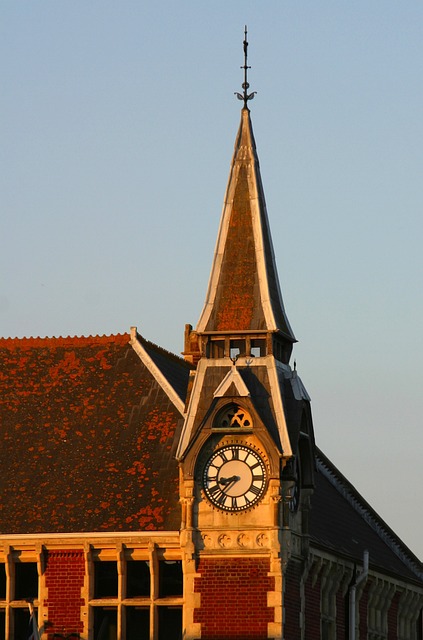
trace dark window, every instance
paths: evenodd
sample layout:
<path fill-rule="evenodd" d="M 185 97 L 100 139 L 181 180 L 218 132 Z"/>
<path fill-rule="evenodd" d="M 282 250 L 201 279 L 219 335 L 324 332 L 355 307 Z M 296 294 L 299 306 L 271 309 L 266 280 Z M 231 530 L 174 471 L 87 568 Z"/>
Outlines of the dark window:
<path fill-rule="evenodd" d="M 16 562 L 14 566 L 15 570 L 15 589 L 14 600 L 23 600 L 33 598 L 38 598 L 38 578 L 37 563 L 24 563 Z"/>
<path fill-rule="evenodd" d="M 5 564 L 0 564 L 0 600 L 5 600 L 6 598 L 6 575 Z"/>
<path fill-rule="evenodd" d="M 4 609 L 0 609 L 0 640 L 6 640 L 5 631 L 5 611 Z"/>
<path fill-rule="evenodd" d="M 21 638 L 25 638 L 29 637 L 29 626 L 30 614 L 28 608 L 18 608 L 13 610 L 13 626 L 14 632 L 13 637 L 17 640 Z"/>
<path fill-rule="evenodd" d="M 236 357 L 241 355 L 245 355 L 246 349 L 245 344 L 245 340 L 230 340 L 230 358 L 236 358 Z"/>
<path fill-rule="evenodd" d="M 94 607 L 94 640 L 117 640 L 117 612 L 116 608 L 108 607 Z"/>
<path fill-rule="evenodd" d="M 95 576 L 94 581 L 94 598 L 117 597 L 118 593 L 118 580 L 117 563 L 114 561 L 98 561 L 94 563 L 94 572 Z"/>
<path fill-rule="evenodd" d="M 176 596 L 183 596 L 183 585 L 182 562 L 181 560 L 173 561 L 162 560 L 159 564 L 159 597 Z"/>
<path fill-rule="evenodd" d="M 150 574 L 149 563 L 146 561 L 141 561 L 135 560 L 127 562 L 127 589 L 126 596 L 127 598 L 140 597 L 150 597 Z"/>
<path fill-rule="evenodd" d="M 126 607 L 126 640 L 149 640 L 150 636 L 150 612 L 149 608 L 135 607 Z"/>
<path fill-rule="evenodd" d="M 331 625 L 330 621 L 326 619 L 322 619 L 321 624 L 321 640 L 330 640 L 331 636 L 330 634 L 331 630 Z"/>
<path fill-rule="evenodd" d="M 263 339 L 252 339 L 251 342 L 251 355 L 255 357 L 258 357 L 266 355 L 266 341 Z"/>
<path fill-rule="evenodd" d="M 217 340 L 211 342 L 212 356 L 214 358 L 223 358 L 224 356 L 225 344 L 224 340 Z"/>
<path fill-rule="evenodd" d="M 159 630 L 159 634 L 158 636 L 159 640 L 182 640 L 182 607 L 162 606 L 158 607 Z"/>

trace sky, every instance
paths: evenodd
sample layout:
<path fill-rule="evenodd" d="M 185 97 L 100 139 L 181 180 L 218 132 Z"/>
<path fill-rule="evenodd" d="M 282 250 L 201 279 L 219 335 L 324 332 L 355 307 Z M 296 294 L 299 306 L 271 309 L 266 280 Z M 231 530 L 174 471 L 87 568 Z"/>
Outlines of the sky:
<path fill-rule="evenodd" d="M 419 0 L 308 0 L 226 1 L 71 0 L 4 0 L 0 4 L 0 57 L 2 92 L 0 100 L 0 333 L 4 337 L 116 334 L 135 326 L 144 337 L 178 354 L 183 350 L 184 324 L 196 325 L 204 302 L 241 105 L 233 93 L 241 90 L 244 24 L 248 25 L 250 89 L 258 92 L 250 105 L 285 308 L 298 342 L 294 351 L 298 372 L 311 396 L 317 444 L 418 557 L 423 558 L 422 385 L 423 345 L 422 249 L 423 171 L 423 3 Z"/>

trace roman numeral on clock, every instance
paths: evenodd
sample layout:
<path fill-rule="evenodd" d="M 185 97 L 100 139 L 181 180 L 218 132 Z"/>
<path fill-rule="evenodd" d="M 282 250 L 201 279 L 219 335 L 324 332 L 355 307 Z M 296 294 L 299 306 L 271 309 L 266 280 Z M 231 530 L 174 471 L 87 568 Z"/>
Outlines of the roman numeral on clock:
<path fill-rule="evenodd" d="M 221 494 L 216 498 L 216 502 L 220 505 L 224 505 L 225 502 L 227 497 L 222 491 Z"/>
<path fill-rule="evenodd" d="M 261 489 L 253 485 L 252 485 L 249 490 L 249 492 L 250 492 L 257 496 L 260 495 L 261 491 Z"/>
<path fill-rule="evenodd" d="M 216 449 L 210 456 L 203 473 L 203 486 L 206 496 L 219 510 L 236 512 L 245 511 L 257 503 L 264 494 L 266 482 L 266 467 L 258 452 L 242 443 L 231 443 Z"/>
<path fill-rule="evenodd" d="M 214 497 L 217 496 L 222 493 L 221 489 L 220 488 L 216 483 L 214 486 L 208 488 L 209 493 Z"/>

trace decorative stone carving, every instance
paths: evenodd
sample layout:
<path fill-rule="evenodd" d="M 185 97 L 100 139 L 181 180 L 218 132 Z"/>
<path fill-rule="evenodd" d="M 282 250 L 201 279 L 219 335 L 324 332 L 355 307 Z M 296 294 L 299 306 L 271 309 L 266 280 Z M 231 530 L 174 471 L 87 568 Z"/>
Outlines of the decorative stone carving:
<path fill-rule="evenodd" d="M 223 548 L 229 548 L 232 544 L 232 539 L 227 534 L 223 534 L 219 536 L 218 541 L 219 545 Z"/>
<path fill-rule="evenodd" d="M 213 542 L 212 538 L 208 534 L 204 534 L 202 537 L 203 543 L 206 548 L 210 548 L 213 547 Z"/>
<path fill-rule="evenodd" d="M 256 541 L 258 546 L 261 547 L 268 547 L 269 543 L 269 539 L 267 534 L 265 533 L 261 533 L 257 535 Z"/>
<path fill-rule="evenodd" d="M 238 545 L 243 548 L 249 548 L 252 546 L 252 542 L 250 536 L 245 533 L 242 533 L 238 535 L 237 540 Z"/>

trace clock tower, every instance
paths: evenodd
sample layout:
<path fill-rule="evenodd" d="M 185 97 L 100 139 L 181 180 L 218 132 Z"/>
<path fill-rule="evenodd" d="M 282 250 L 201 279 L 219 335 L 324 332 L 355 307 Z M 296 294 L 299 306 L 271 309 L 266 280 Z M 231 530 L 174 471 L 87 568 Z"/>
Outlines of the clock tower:
<path fill-rule="evenodd" d="M 186 325 L 184 357 L 194 365 L 189 386 L 184 425 L 177 452 L 180 468 L 180 496 L 182 507 L 181 543 L 185 550 L 186 604 L 186 637 L 213 640 L 283 638 L 285 576 L 288 565 L 301 565 L 307 552 L 309 499 L 313 488 L 314 440 L 309 397 L 290 359 L 295 338 L 286 314 L 280 289 L 248 103 L 252 98 L 247 80 L 247 41 L 245 36 L 244 47 L 245 55 L 243 93 L 237 95 L 244 102 L 230 172 L 205 304 L 196 328 Z"/>

